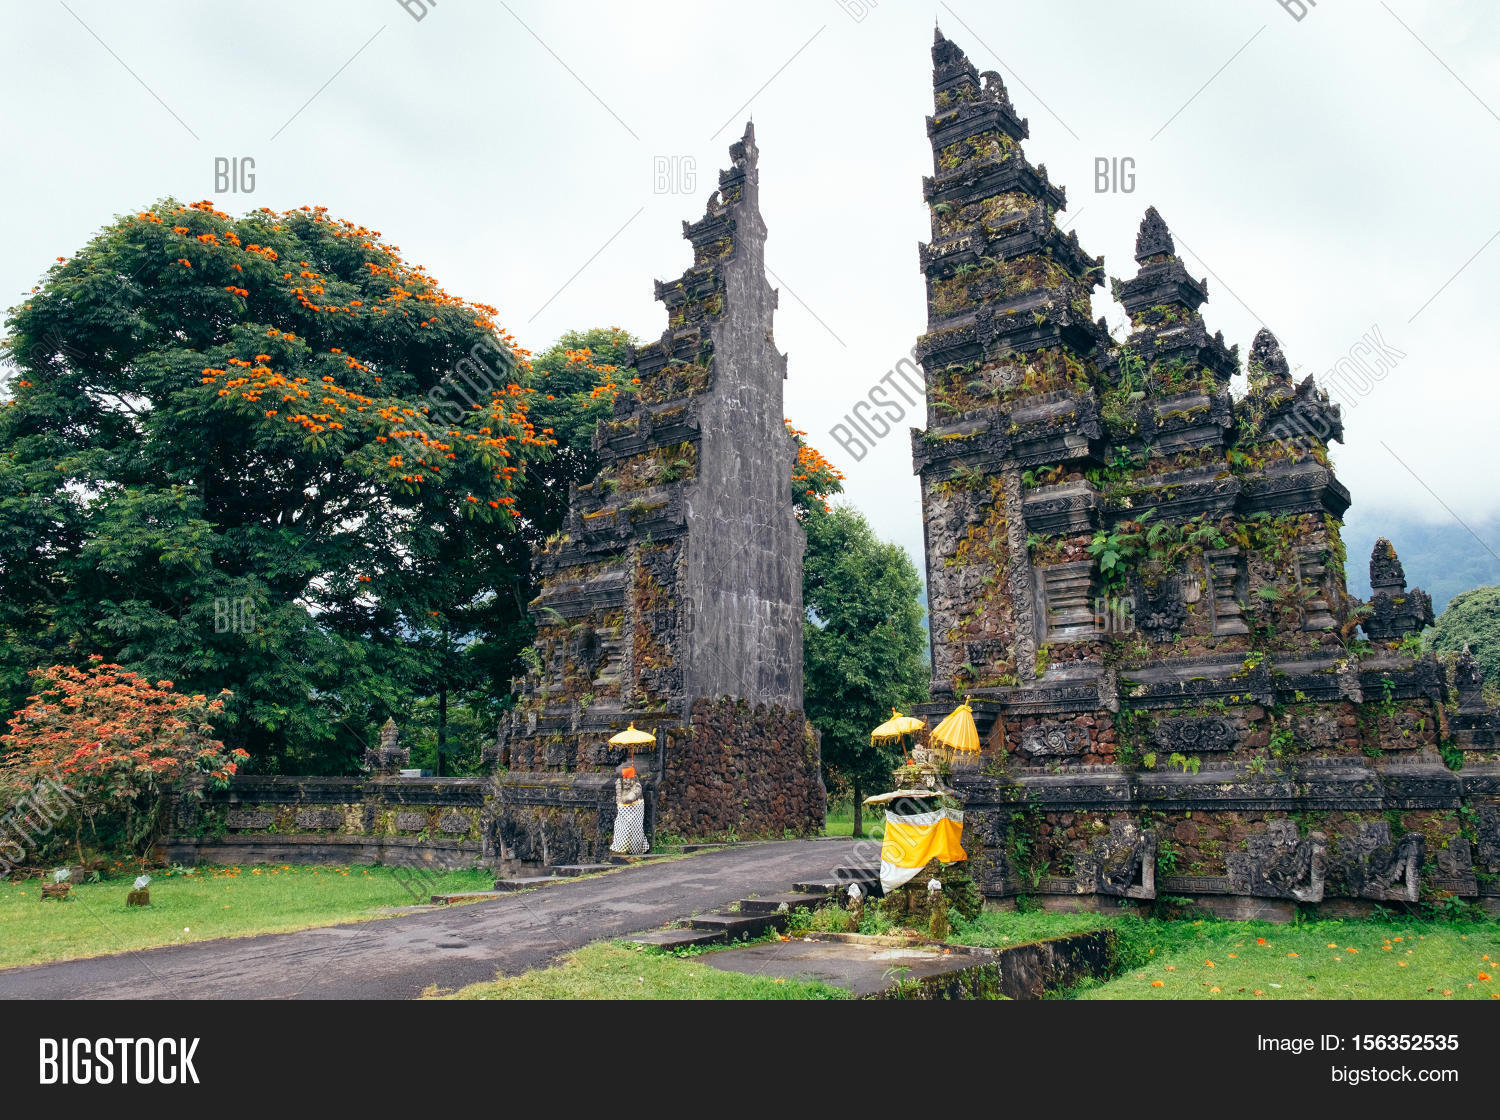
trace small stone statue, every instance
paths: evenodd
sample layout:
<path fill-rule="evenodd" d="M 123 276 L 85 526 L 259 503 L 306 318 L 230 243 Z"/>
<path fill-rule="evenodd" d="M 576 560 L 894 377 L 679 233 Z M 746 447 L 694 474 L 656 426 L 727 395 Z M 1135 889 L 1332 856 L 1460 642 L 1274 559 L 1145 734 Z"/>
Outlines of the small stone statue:
<path fill-rule="evenodd" d="M 927 884 L 930 902 L 929 934 L 935 939 L 944 940 L 951 934 L 951 927 L 947 913 L 947 902 L 942 883 L 934 876 Z"/>
<path fill-rule="evenodd" d="M 645 800 L 643 788 L 634 767 L 626 765 L 621 769 L 615 783 L 616 814 L 611 852 L 618 855 L 642 855 L 649 851 L 649 845 L 644 829 Z"/>
<path fill-rule="evenodd" d="M 864 899 L 862 890 L 857 883 L 851 883 L 847 891 L 849 901 L 847 910 L 848 918 L 848 931 L 853 932 L 858 932 L 862 925 L 864 914 Z"/>
<path fill-rule="evenodd" d="M 366 751 L 363 761 L 364 767 L 376 773 L 394 774 L 409 764 L 410 749 L 398 747 L 399 732 L 393 718 L 389 718 L 381 728 L 378 747 Z"/>

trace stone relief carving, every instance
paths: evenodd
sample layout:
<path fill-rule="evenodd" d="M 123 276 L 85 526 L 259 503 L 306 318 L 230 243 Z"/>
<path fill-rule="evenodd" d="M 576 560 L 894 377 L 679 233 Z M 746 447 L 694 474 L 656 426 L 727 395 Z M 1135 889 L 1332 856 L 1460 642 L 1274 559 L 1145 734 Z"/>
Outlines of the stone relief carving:
<path fill-rule="evenodd" d="M 1238 725 L 1225 717 L 1186 717 L 1161 721 L 1153 728 L 1153 739 L 1159 751 L 1187 754 L 1199 752 L 1232 750 L 1237 745 L 1240 735 Z"/>
<path fill-rule="evenodd" d="M 1153 579 L 1138 572 L 1133 577 L 1132 584 L 1136 628 L 1150 640 L 1161 643 L 1173 641 L 1186 618 L 1186 605 L 1183 595 L 1180 573 L 1175 572 L 1163 573 Z"/>
<path fill-rule="evenodd" d="M 1033 757 L 1079 755 L 1087 752 L 1091 744 L 1088 730 L 1075 724 L 1050 721 L 1045 721 L 1024 730 L 1021 735 L 1021 749 Z"/>
<path fill-rule="evenodd" d="M 1299 836 L 1295 821 L 1280 819 L 1270 821 L 1263 832 L 1247 839 L 1247 850 L 1230 853 L 1227 858 L 1229 885 L 1233 893 L 1264 897 L 1291 899 L 1300 902 L 1318 902 L 1324 897 L 1326 862 L 1326 835 L 1314 830 L 1305 837 Z"/>
<path fill-rule="evenodd" d="M 1362 821 L 1354 838 L 1342 838 L 1337 865 L 1344 893 L 1351 897 L 1380 900 L 1418 901 L 1421 867 L 1425 853 L 1425 839 L 1420 833 L 1408 833 L 1398 841 L 1392 842 L 1389 823 L 1382 821 Z"/>

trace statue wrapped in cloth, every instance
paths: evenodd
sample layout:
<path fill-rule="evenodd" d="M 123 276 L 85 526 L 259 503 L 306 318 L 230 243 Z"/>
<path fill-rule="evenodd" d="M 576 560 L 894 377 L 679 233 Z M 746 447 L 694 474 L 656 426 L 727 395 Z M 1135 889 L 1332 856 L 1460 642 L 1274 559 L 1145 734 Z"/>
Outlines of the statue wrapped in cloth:
<path fill-rule="evenodd" d="M 643 855 L 650 849 L 644 830 L 645 810 L 644 790 L 634 767 L 627 765 L 622 768 L 615 782 L 616 811 L 611 852 L 620 855 Z"/>

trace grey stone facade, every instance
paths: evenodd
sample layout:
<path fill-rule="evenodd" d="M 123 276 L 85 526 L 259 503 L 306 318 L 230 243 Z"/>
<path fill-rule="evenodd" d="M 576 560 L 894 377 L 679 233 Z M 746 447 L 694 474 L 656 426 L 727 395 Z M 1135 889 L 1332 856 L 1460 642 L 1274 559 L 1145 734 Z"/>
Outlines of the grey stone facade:
<path fill-rule="evenodd" d="M 927 380 L 928 428 L 911 432 L 923 499 L 936 718 L 967 698 L 987 744 L 978 768 L 952 775 L 967 808 L 965 845 L 988 896 L 1194 895 L 1230 914 L 1336 899 L 1391 903 L 1443 896 L 1500 899 L 1485 840 L 1500 791 L 1500 716 L 1483 708 L 1470 663 L 1460 659 L 1455 678 L 1409 639 L 1433 620 L 1429 596 L 1407 585 L 1393 546 L 1382 539 L 1371 558 L 1372 602 L 1360 603 L 1346 592 L 1340 523 L 1351 497 L 1334 475 L 1326 449 L 1344 435 L 1341 414 L 1310 377 L 1297 382 L 1275 337 L 1261 330 L 1248 353 L 1248 392 L 1236 398 L 1228 388 L 1241 356 L 1203 321 L 1208 284 L 1187 272 L 1166 220 L 1148 208 L 1136 239 L 1135 276 L 1112 281 L 1132 328 L 1120 341 L 1092 316 L 1091 291 L 1105 280 L 1104 264 L 1056 225 L 1067 197 L 1021 149 L 1028 132 L 997 73 L 982 73 L 940 32 L 933 47 L 935 114 L 927 120 L 935 174 L 924 181 L 933 238 L 919 253 L 928 291 L 928 326 L 915 347 Z"/>
<path fill-rule="evenodd" d="M 742 836 L 821 828 L 822 793 L 815 748 L 809 762 L 802 706 L 802 531 L 796 519 L 790 484 L 798 448 L 784 421 L 785 356 L 776 349 L 771 328 L 778 295 L 766 282 L 763 260 L 766 229 L 758 207 L 758 151 L 752 125 L 737 144 L 701 219 L 683 226 L 694 263 L 678 280 L 655 284 L 670 321 L 659 340 L 639 348 L 629 361 L 640 391 L 621 395 L 594 440 L 603 468 L 592 482 L 574 489 L 564 530 L 537 558 L 543 586 L 530 611 L 538 629 L 535 669 L 519 684 L 517 705 L 497 737 L 496 804 L 503 849 L 543 859 L 541 833 L 559 809 L 600 819 L 567 829 L 576 857 L 602 856 L 613 807 L 609 786 L 596 780 L 628 757 L 606 741 L 629 722 L 658 733 L 659 747 L 630 759 L 645 778 L 653 818 L 672 830 L 709 819 Z M 698 802 L 725 797 L 745 783 L 749 755 L 727 743 L 710 752 L 694 742 L 712 723 L 693 719 L 698 706 L 723 698 L 748 706 L 749 713 L 734 722 L 736 744 L 763 738 L 775 757 L 791 760 L 789 797 L 722 806 Z M 757 764 L 767 764 L 762 743 L 755 744 Z"/>

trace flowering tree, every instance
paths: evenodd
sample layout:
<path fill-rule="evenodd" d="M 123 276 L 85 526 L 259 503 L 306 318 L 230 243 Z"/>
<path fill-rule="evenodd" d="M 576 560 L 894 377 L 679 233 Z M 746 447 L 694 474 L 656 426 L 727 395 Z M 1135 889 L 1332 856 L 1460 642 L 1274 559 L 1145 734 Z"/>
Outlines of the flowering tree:
<path fill-rule="evenodd" d="M 119 842 L 138 852 L 151 843 L 157 831 L 166 794 L 174 788 L 224 787 L 248 755 L 243 749 L 228 749 L 213 737 L 212 721 L 222 712 L 225 692 L 215 699 L 178 693 L 170 680 L 154 683 L 94 656 L 86 669 L 61 664 L 33 672 L 35 692 L 9 722 L 10 733 L 0 738 L 0 789 L 29 790 L 48 777 L 66 785 L 75 803 L 74 832 L 80 863 L 83 859 L 81 828 L 86 821 L 96 841 Z"/>
<path fill-rule="evenodd" d="M 516 624 L 525 608 L 511 585 L 530 570 L 517 501 L 528 464 L 552 455 L 553 433 L 532 423 L 528 355 L 495 321 L 495 309 L 453 296 L 377 232 L 311 207 L 233 217 L 205 201 L 185 206 L 169 200 L 113 222 L 71 258 L 61 258 L 8 320 L 7 352 L 17 369 L 0 404 L 0 689 L 12 708 L 26 695 L 28 670 L 93 652 L 197 691 L 229 685 L 235 698 L 217 727 L 226 740 L 291 771 L 337 772 L 354 764 L 378 724 L 431 687 L 450 633 Z M 494 604 L 488 615 L 464 617 L 474 603 Z"/>
<path fill-rule="evenodd" d="M 796 429 L 788 418 L 784 423 L 797 444 L 798 452 L 792 475 L 792 495 L 799 521 L 806 522 L 809 515 L 815 512 L 832 512 L 826 498 L 843 491 L 842 480 L 846 477 L 819 451 L 806 443 L 804 430 Z"/>

